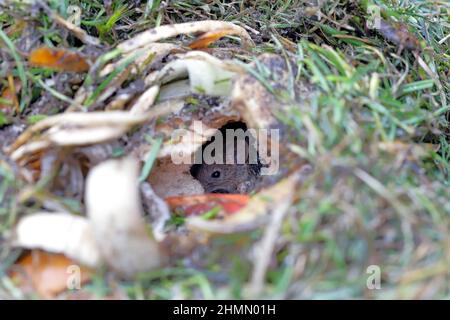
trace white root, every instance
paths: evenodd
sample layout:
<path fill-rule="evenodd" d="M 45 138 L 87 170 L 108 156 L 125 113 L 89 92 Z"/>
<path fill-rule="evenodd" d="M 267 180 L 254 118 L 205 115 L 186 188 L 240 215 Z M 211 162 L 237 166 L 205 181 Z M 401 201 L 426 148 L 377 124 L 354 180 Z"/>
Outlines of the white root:
<path fill-rule="evenodd" d="M 15 230 L 15 234 L 11 244 L 30 249 L 42 249 L 51 252 L 63 254 L 79 262 L 84 265 L 92 267 L 98 267 L 101 262 L 101 257 L 94 239 L 93 232 L 89 222 L 86 218 L 64 213 L 37 212 L 37 213 L 25 217 L 20 220 Z"/>
<path fill-rule="evenodd" d="M 17 161 L 30 154 L 47 148 L 53 145 L 60 146 L 81 146 L 108 141 L 119 137 L 127 132 L 132 126 L 146 122 L 158 116 L 165 114 L 171 110 L 157 109 L 148 111 L 141 113 L 133 113 L 125 111 L 93 112 L 88 113 L 82 112 L 69 112 L 56 115 L 42 120 L 26 130 L 7 151 L 11 154 L 12 159 Z M 46 132 L 40 133 L 45 130 Z"/>
<path fill-rule="evenodd" d="M 152 235 L 151 230 L 146 229 L 142 214 L 141 201 L 138 186 L 139 165 L 136 159 L 130 157 L 119 160 L 108 160 L 94 167 L 88 174 L 85 197 L 88 216 L 91 223 L 98 248 L 103 258 L 109 266 L 119 274 L 127 278 L 132 277 L 139 272 L 147 271 L 163 265 L 166 259 Z"/>

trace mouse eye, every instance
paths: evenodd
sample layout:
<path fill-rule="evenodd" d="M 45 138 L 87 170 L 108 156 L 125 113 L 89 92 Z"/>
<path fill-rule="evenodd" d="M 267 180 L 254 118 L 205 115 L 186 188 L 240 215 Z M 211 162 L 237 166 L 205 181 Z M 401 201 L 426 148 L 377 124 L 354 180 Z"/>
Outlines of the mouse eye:
<path fill-rule="evenodd" d="M 214 171 L 211 175 L 212 178 L 219 178 L 221 174 L 220 171 L 216 171 L 218 170 Z"/>

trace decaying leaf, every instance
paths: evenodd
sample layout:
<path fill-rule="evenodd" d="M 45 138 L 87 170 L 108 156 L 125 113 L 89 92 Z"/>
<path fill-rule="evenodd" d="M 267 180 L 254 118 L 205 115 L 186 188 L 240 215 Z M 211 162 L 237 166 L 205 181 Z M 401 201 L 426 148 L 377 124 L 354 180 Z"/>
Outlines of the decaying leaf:
<path fill-rule="evenodd" d="M 236 30 L 230 29 L 224 29 L 220 30 L 216 30 L 207 32 L 198 37 L 198 38 L 189 44 L 189 48 L 194 49 L 200 49 L 205 48 L 211 44 L 217 41 L 221 38 L 228 35 L 232 35 L 236 34 Z"/>
<path fill-rule="evenodd" d="M 46 47 L 41 47 L 31 52 L 28 59 L 30 64 L 35 66 L 52 68 L 59 71 L 84 72 L 89 69 L 89 65 L 84 57 L 83 57 L 78 53 L 66 50 L 67 49 L 54 49 Z"/>
<path fill-rule="evenodd" d="M 71 288 L 74 289 L 89 281 L 91 277 L 91 270 L 85 267 L 79 265 L 75 262 L 60 254 L 52 254 L 37 250 L 33 250 L 20 259 L 12 268 L 11 277 L 22 287 L 30 283 L 41 297 L 47 299 L 53 299 L 60 293 L 65 291 Z M 70 280 L 75 278 L 75 282 Z"/>
<path fill-rule="evenodd" d="M 227 215 L 224 219 L 216 220 L 206 220 L 200 217 L 189 217 L 186 222 L 188 229 L 216 234 L 226 234 L 251 230 L 259 227 L 270 221 L 270 213 L 281 204 L 285 203 L 286 199 L 290 198 L 295 191 L 297 185 L 301 179 L 301 173 L 297 172 L 284 179 L 273 186 L 261 191 L 250 198 L 247 205 L 240 210 L 231 215 Z"/>

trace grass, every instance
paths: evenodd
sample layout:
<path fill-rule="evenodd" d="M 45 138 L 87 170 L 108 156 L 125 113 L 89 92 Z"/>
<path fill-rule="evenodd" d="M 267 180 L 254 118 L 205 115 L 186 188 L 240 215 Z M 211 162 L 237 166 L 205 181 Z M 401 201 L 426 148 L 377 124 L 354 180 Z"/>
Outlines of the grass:
<path fill-rule="evenodd" d="M 289 106 L 289 112 L 278 116 L 290 132 L 289 149 L 315 164 L 313 173 L 297 192 L 299 196 L 282 227 L 262 296 L 269 298 L 345 299 L 350 298 L 421 298 L 450 299 L 450 108 L 449 55 L 450 51 L 448 5 L 445 1 L 327 1 L 318 9 L 296 0 L 256 1 L 173 1 L 163 7 L 159 1 L 141 1 L 137 8 L 114 0 L 109 15 L 101 1 L 76 1 L 49 1 L 51 8 L 65 17 L 69 5 L 77 5 L 82 9 L 81 25 L 91 36 L 100 37 L 105 48 L 104 57 L 114 53 L 113 45 L 145 29 L 162 24 L 209 19 L 231 21 L 259 32 L 249 31 L 257 44 L 254 53 L 274 52 L 294 61 L 297 71 L 292 73 L 292 85 L 284 92 L 277 92 L 266 80 L 265 70 L 259 67 L 249 71 L 273 93 L 281 97 Z M 208 298 L 252 298 L 247 289 L 252 272 L 252 244 L 262 236 L 259 229 L 247 235 L 234 235 L 215 239 L 202 258 L 201 269 L 195 269 L 180 260 L 171 268 L 144 274 L 135 281 L 114 283 L 101 272 L 87 289 L 99 298 L 109 294 L 117 284 L 133 299 Z M 23 61 L 24 33 L 9 32 L 19 17 L 36 27 L 32 40 L 89 51 L 83 44 L 54 25 L 43 12 L 34 12 L 30 19 L 26 8 L 13 2 L 0 15 L 0 58 L 6 62 L 0 69 L 0 86 L 6 87 L 8 73 L 22 81 L 20 114 L 11 116 L 16 123 L 33 112 L 36 101 L 46 92 L 60 99 L 66 108 L 73 97 L 48 86 L 44 81 L 56 75 L 29 69 Z M 39 204 L 20 203 L 19 196 L 23 183 L 14 179 L 17 175 L 13 165 L 2 154 L 0 167 L 0 235 L 9 231 L 18 214 L 33 211 Z M 368 8 L 375 4 L 384 19 L 404 24 L 420 43 L 420 51 L 414 52 L 388 40 L 376 30 L 367 28 L 364 22 L 369 19 Z M 382 275 L 381 290 L 368 290 L 366 284 L 369 265 L 379 265 Z M 12 296 L 20 295 L 5 275 L 0 273 L 0 292 Z M 306 84 L 311 90 L 309 99 L 296 96 L 294 88 Z M 90 75 L 88 79 L 99 90 L 113 79 L 96 79 Z M 2 247 L 0 257 L 4 261 L 18 252 Z M 92 100 L 102 92 L 93 90 Z"/>

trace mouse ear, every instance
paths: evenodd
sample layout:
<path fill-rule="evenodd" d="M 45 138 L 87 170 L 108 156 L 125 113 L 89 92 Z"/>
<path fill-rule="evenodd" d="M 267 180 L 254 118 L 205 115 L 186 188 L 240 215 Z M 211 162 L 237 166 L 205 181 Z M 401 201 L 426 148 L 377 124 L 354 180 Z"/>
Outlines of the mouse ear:
<path fill-rule="evenodd" d="M 190 174 L 195 178 L 197 178 L 201 167 L 201 164 L 195 164 L 191 166 L 190 170 Z"/>

